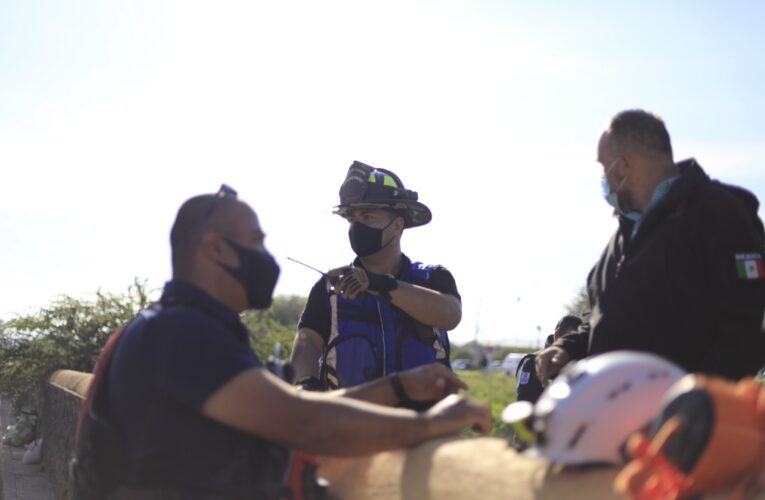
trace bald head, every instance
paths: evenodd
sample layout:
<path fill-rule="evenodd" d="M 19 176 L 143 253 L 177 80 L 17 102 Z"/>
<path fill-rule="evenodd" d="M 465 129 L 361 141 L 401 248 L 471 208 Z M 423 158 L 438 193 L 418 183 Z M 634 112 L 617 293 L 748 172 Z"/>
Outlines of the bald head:
<path fill-rule="evenodd" d="M 643 214 L 652 199 L 655 190 L 659 183 L 670 177 L 678 175 L 678 169 L 674 162 L 670 138 L 663 121 L 657 115 L 641 110 L 629 110 L 620 112 L 612 118 L 607 129 L 603 133 L 598 144 L 598 161 L 603 165 L 603 171 L 611 191 L 617 195 L 619 209 L 623 214 L 634 210 Z"/>
<path fill-rule="evenodd" d="M 604 133 L 603 138 L 614 154 L 618 155 L 628 152 L 646 155 L 656 155 L 668 158 L 671 162 L 673 154 L 669 135 L 663 120 L 657 115 L 641 110 L 627 110 L 619 113 L 612 118 L 607 129 Z"/>
<path fill-rule="evenodd" d="M 236 199 L 209 194 L 196 196 L 186 201 L 180 208 L 170 233 L 173 273 L 185 273 L 192 264 L 194 255 L 202 240 L 203 234 L 211 229 L 235 238 L 241 231 L 242 221 L 256 220 L 254 212 L 247 204 Z"/>

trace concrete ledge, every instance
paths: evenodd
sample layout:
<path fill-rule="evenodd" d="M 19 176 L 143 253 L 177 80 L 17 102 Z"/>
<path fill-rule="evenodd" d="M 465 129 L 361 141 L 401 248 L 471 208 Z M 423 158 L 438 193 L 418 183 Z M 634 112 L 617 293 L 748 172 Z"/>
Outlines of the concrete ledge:
<path fill-rule="evenodd" d="M 319 473 L 330 481 L 330 492 L 344 500 L 411 500 L 425 498 L 452 499 L 479 498 L 485 500 L 512 498 L 518 500 L 572 499 L 579 500 L 620 498 L 612 490 L 613 480 L 619 469 L 615 467 L 564 468 L 517 453 L 505 440 L 494 438 L 449 438 L 427 442 L 413 449 L 380 453 L 369 457 L 349 459 L 322 458 Z M 91 379 L 91 374 L 63 370 L 53 374 L 45 390 L 45 409 L 43 421 L 44 448 L 43 463 L 56 497 L 60 500 L 72 500 L 66 465 L 72 453 L 80 405 Z M 728 498 L 730 491 L 715 495 L 704 495 L 707 500 Z M 2 481 L 18 481 L 18 476 L 7 478 L 7 471 L 3 471 Z M 765 500 L 765 491 L 760 491 L 753 499 Z"/>
<path fill-rule="evenodd" d="M 66 370 L 59 370 L 52 375 L 44 390 L 43 399 L 42 437 L 44 441 L 43 452 L 43 465 L 55 495 L 60 500 L 70 500 L 72 496 L 68 470 L 68 462 L 73 454 L 76 429 L 80 408 L 86 392 L 92 378 L 92 374 Z"/>
<path fill-rule="evenodd" d="M 620 467 L 567 467 L 555 466 L 546 461 L 533 459 L 510 448 L 505 440 L 494 438 L 449 438 L 427 442 L 413 449 L 380 453 L 369 457 L 349 459 L 322 458 L 319 473 L 331 482 L 330 491 L 344 500 L 409 500 L 422 499 L 457 500 L 467 499 L 498 500 L 570 500 L 615 499 L 624 498 L 613 492 L 613 481 Z M 734 497 L 731 490 L 711 494 L 703 494 L 704 500 L 722 500 Z M 761 490 L 747 498 L 765 500 L 765 491 Z"/>
<path fill-rule="evenodd" d="M 423 498 L 454 499 L 475 498 L 479 499 L 550 500 L 569 499 L 580 500 L 621 498 L 612 491 L 612 482 L 619 469 L 614 467 L 602 467 L 574 470 L 553 466 L 547 461 L 533 459 L 518 453 L 502 438 L 448 438 L 427 442 L 413 449 L 380 453 L 367 458 L 341 459 L 324 458 L 318 472 L 330 481 L 331 491 L 344 500 L 364 499 L 371 500 L 410 500 Z"/>
<path fill-rule="evenodd" d="M 73 393 L 74 395 L 84 399 L 86 393 L 93 376 L 91 373 L 86 373 L 70 370 L 58 370 L 52 374 L 48 382 L 52 385 L 59 388 Z"/>

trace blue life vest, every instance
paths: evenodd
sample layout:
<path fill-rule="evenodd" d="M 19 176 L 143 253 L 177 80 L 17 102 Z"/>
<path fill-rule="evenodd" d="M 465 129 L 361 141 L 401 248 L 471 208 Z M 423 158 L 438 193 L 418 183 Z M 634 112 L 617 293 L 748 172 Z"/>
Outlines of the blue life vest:
<path fill-rule="evenodd" d="M 385 375 L 434 362 L 440 362 L 449 367 L 449 343 L 446 331 L 417 322 L 403 311 L 391 304 L 388 298 L 367 293 L 357 300 L 349 300 L 328 290 L 331 313 L 331 328 L 329 338 L 320 361 L 321 369 L 320 379 L 324 387 L 330 389 L 358 385 Z M 396 279 L 423 287 L 427 283 L 432 272 L 437 266 L 413 262 L 406 258 L 404 268 Z"/>

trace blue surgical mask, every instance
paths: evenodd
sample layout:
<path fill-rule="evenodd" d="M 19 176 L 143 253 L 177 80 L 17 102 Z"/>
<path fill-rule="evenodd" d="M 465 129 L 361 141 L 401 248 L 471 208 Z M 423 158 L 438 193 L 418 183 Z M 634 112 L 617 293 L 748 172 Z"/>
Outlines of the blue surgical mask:
<path fill-rule="evenodd" d="M 607 175 L 614 167 L 619 160 L 617 157 L 607 168 L 601 179 L 601 184 L 603 195 L 608 204 L 612 206 L 618 213 L 625 213 L 620 205 L 618 197 L 618 192 L 621 188 L 626 180 L 627 179 L 622 179 L 619 183 L 618 187 L 614 190 L 612 190 L 608 182 Z"/>
<path fill-rule="evenodd" d="M 601 178 L 601 183 L 604 197 L 608 204 L 612 206 L 618 214 L 623 216 L 633 221 L 637 221 L 642 218 L 642 214 L 637 211 L 631 211 L 627 212 L 621 207 L 618 196 L 617 191 L 612 190 L 605 175 Z M 624 181 L 620 182 L 621 187 Z"/>
<path fill-rule="evenodd" d="M 605 174 L 601 179 L 601 185 L 604 198 L 608 204 L 612 206 L 616 211 L 621 212 L 618 197 L 616 192 L 612 190 Z"/>

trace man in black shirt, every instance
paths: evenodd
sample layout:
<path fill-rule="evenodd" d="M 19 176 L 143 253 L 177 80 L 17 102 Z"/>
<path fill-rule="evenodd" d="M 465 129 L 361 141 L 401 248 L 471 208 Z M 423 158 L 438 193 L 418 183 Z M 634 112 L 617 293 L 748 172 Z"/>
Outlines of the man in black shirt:
<path fill-rule="evenodd" d="M 485 431 L 490 425 L 490 414 L 485 406 L 452 394 L 422 416 L 410 410 L 389 408 L 404 399 L 425 400 L 440 398 L 464 385 L 450 372 L 440 365 L 427 366 L 350 389 L 324 394 L 301 391 L 269 373 L 249 345 L 249 334 L 238 314 L 250 308 L 268 308 L 280 269 L 263 244 L 265 236 L 254 210 L 236 198 L 234 190 L 222 188 L 218 195 L 197 196 L 187 201 L 179 211 L 171 233 L 173 279 L 167 285 L 159 304 L 141 312 L 120 337 L 105 376 L 108 383 L 108 419 L 112 420 L 124 443 L 120 498 L 153 498 L 149 492 L 162 492 L 161 498 L 207 499 L 276 498 L 283 471 L 280 467 L 284 448 L 329 455 L 362 455 L 388 449 L 408 447 L 429 438 L 455 433 L 474 424 Z"/>
<path fill-rule="evenodd" d="M 663 356 L 689 372 L 703 372 L 735 379 L 755 374 L 765 361 L 765 339 L 761 328 L 765 306 L 765 240 L 762 223 L 757 214 L 759 203 L 753 194 L 743 189 L 711 180 L 694 159 L 675 163 L 668 133 L 661 118 L 641 110 L 631 110 L 617 114 L 601 137 L 598 148 L 598 160 L 603 168 L 606 197 L 619 219 L 619 226 L 588 278 L 591 319 L 576 332 L 560 339 L 535 357 L 539 379 L 545 381 L 570 359 L 621 349 L 644 351 Z"/>
<path fill-rule="evenodd" d="M 449 366 L 449 344 L 447 332 L 457 326 L 461 318 L 461 301 L 454 278 L 445 267 L 414 262 L 401 252 L 401 238 L 404 229 L 427 224 L 431 219 L 431 211 L 418 200 L 417 193 L 404 188 L 403 182 L 392 172 L 354 161 L 340 190 L 340 203 L 334 212 L 348 219 L 350 244 L 357 256 L 352 265 L 331 271 L 314 285 L 299 324 L 291 359 L 297 381 L 307 386 L 329 388 L 353 386 L 390 373 L 434 362 Z"/>

